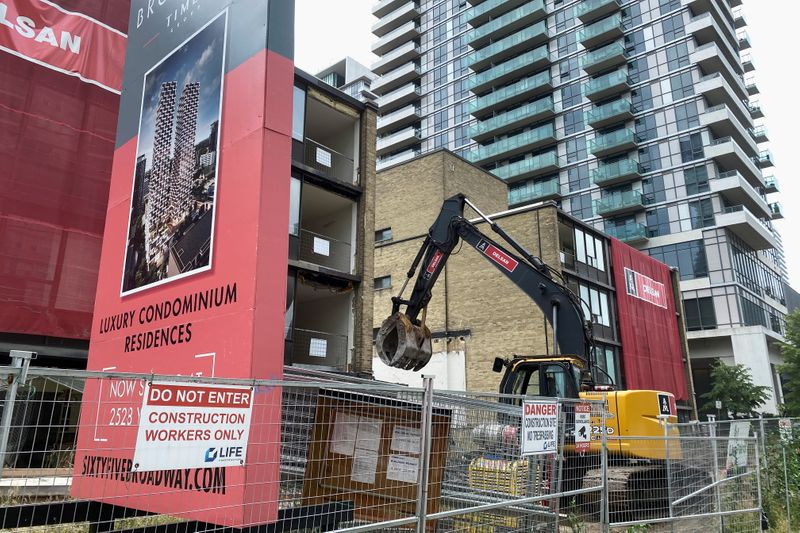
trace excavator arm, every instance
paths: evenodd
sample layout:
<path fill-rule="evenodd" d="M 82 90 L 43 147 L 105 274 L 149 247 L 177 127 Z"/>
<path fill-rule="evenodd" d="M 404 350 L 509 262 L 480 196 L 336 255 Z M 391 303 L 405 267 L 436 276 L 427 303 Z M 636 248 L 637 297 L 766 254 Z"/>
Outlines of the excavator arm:
<path fill-rule="evenodd" d="M 580 302 L 564 285 L 555 279 L 560 276 L 538 258 L 530 254 L 495 223 L 482 213 L 463 195 L 459 194 L 445 200 L 439 215 L 429 231 L 407 274 L 407 279 L 399 295 L 392 298 L 392 315 L 384 321 L 376 338 L 376 348 L 383 362 L 394 367 L 419 370 L 429 362 L 431 354 L 430 332 L 425 324 L 425 311 L 432 296 L 432 290 L 449 257 L 462 240 L 471 246 L 537 304 L 552 327 L 558 351 L 565 354 L 575 355 L 588 362 L 592 340 L 590 325 L 585 321 Z M 484 234 L 471 222 L 463 217 L 465 205 L 472 207 L 516 253 L 511 252 Z M 422 265 L 408 299 L 403 299 L 402 295 L 409 280 L 413 278 L 420 264 Z M 502 308 L 503 302 L 498 300 L 497 306 Z M 405 305 L 405 312 L 400 311 Z"/>

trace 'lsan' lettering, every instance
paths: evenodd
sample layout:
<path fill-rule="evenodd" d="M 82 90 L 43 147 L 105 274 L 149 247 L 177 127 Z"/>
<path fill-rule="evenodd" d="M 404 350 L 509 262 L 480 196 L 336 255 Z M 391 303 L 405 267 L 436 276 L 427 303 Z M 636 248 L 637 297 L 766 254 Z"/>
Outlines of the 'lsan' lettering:
<path fill-rule="evenodd" d="M 32 39 L 36 42 L 49 44 L 49 45 L 78 55 L 80 51 L 81 37 L 62 30 L 58 36 L 51 27 L 47 26 L 37 29 L 35 23 L 31 18 L 20 15 L 13 17 L 14 21 L 9 20 L 8 8 L 5 2 L 0 2 L 0 24 L 15 30 L 21 36 L 25 38 Z"/>

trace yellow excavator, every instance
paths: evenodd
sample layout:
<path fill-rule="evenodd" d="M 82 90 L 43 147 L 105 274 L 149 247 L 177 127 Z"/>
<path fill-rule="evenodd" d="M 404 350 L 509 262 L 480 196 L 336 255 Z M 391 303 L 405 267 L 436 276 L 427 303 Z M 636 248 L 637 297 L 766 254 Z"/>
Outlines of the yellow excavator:
<path fill-rule="evenodd" d="M 613 512 L 634 511 L 638 509 L 667 509 L 668 475 L 677 494 L 689 494 L 711 483 L 709 475 L 682 462 L 682 451 L 677 440 L 666 443 L 664 424 L 678 422 L 674 395 L 668 392 L 649 390 L 615 390 L 611 378 L 593 362 L 594 346 L 591 323 L 585 319 L 580 300 L 566 287 L 560 273 L 531 254 L 463 195 L 459 194 L 445 200 L 438 217 L 431 227 L 407 274 L 407 278 L 398 295 L 392 298 L 392 313 L 383 323 L 376 337 L 376 349 L 382 362 L 394 367 L 418 371 L 428 363 L 432 355 L 431 332 L 425 324 L 425 313 L 432 296 L 432 290 L 450 255 L 462 240 L 470 245 L 537 304 L 552 327 L 557 355 L 537 355 L 515 356 L 509 360 L 496 358 L 493 367 L 494 372 L 504 372 L 500 385 L 500 394 L 595 400 L 608 399 L 605 425 L 599 415 L 591 417 L 591 438 L 588 456 L 599 451 L 603 440 L 607 440 L 609 503 Z M 583 453 L 576 453 L 572 433 L 566 441 L 565 491 L 598 484 L 601 470 L 586 461 Z M 509 250 L 484 234 L 463 215 L 466 204 L 514 251 Z M 417 275 L 410 297 L 402 298 L 408 282 Z M 603 427 L 609 439 L 602 439 Z M 637 440 L 623 437 L 642 437 Z"/>

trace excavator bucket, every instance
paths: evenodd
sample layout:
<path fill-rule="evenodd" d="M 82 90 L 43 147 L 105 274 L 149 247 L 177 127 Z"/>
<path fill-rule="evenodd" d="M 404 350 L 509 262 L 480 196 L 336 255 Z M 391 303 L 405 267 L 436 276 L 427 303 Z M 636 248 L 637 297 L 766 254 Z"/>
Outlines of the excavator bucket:
<path fill-rule="evenodd" d="M 398 368 L 417 371 L 423 368 L 430 360 L 432 353 L 431 332 L 425 325 L 415 326 L 405 314 L 397 312 L 386 319 L 377 334 L 376 339 L 376 348 L 381 359 L 387 365 Z"/>

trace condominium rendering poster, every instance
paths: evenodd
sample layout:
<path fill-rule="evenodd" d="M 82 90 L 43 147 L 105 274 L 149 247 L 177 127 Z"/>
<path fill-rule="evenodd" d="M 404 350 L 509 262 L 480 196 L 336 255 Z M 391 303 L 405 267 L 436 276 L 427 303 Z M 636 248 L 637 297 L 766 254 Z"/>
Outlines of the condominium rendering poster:
<path fill-rule="evenodd" d="M 293 1 L 235 0 L 216 2 L 177 0 L 132 0 L 121 98 L 87 364 L 88 370 L 152 375 L 154 382 L 176 381 L 169 376 L 193 376 L 207 386 L 217 378 L 274 379 L 282 378 L 290 187 L 293 69 Z M 132 378 L 87 380 L 84 390 L 71 493 L 75 497 L 236 528 L 273 522 L 279 517 L 281 388 L 262 389 L 254 395 L 246 449 L 205 439 L 227 429 L 210 426 L 193 435 L 205 440 L 174 449 L 197 467 L 150 470 L 134 461 L 146 380 Z M 247 461 L 218 461 L 228 455 L 231 447 Z"/>
<path fill-rule="evenodd" d="M 135 164 L 132 170 L 133 184 L 122 290 L 125 294 L 210 269 L 212 256 L 215 201 L 218 190 L 217 162 L 223 82 L 223 70 L 227 13 L 223 12 L 183 43 L 145 74 Z"/>

